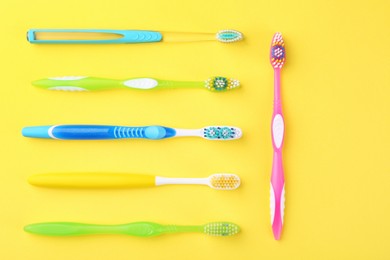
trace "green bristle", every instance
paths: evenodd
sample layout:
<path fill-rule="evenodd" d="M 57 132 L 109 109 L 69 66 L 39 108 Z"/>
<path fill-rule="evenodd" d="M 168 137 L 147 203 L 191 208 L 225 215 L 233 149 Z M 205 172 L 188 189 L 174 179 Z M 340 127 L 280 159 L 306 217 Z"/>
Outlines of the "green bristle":
<path fill-rule="evenodd" d="M 240 82 L 237 80 L 233 79 L 229 79 L 225 77 L 224 77 L 216 76 L 218 77 L 213 77 L 206 80 L 205 82 L 205 86 L 208 90 L 220 92 L 220 91 L 224 91 L 240 87 Z"/>

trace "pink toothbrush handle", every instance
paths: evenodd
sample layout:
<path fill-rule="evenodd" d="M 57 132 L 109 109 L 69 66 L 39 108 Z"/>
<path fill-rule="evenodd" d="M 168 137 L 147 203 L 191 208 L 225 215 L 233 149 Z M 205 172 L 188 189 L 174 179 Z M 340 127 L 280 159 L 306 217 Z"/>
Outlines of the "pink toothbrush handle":
<path fill-rule="evenodd" d="M 276 69 L 275 72 L 275 90 L 274 111 L 272 123 L 272 141 L 274 150 L 272 171 L 271 180 L 270 196 L 271 218 L 271 222 L 274 235 L 275 239 L 279 240 L 281 235 L 283 224 L 284 211 L 285 203 L 285 186 L 283 166 L 282 159 L 282 149 L 284 138 L 284 121 L 282 113 L 280 97 L 280 70 Z"/>
<path fill-rule="evenodd" d="M 271 217 L 271 221 L 274 237 L 276 240 L 280 240 L 283 224 L 284 211 L 285 203 L 285 195 L 284 178 L 282 160 L 282 154 L 280 150 L 279 152 L 274 152 L 272 172 L 271 180 L 270 197 Z"/>

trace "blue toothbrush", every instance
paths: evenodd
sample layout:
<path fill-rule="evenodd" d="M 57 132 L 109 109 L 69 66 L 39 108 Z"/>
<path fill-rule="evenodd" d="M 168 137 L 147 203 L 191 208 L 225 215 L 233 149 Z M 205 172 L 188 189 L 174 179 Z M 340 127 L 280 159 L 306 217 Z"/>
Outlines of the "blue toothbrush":
<path fill-rule="evenodd" d="M 66 140 L 94 140 L 113 139 L 136 138 L 140 138 L 156 140 L 174 137 L 189 136 L 196 136 L 211 140 L 232 140 L 240 138 L 242 134 L 242 132 L 240 128 L 229 126 L 209 126 L 199 129 L 179 129 L 162 126 L 140 126 L 136 127 L 103 125 L 56 125 L 52 126 L 35 126 L 23 128 L 22 132 L 23 136 L 33 138 L 44 138 Z"/>
<path fill-rule="evenodd" d="M 221 30 L 215 34 L 211 33 L 185 33 L 165 32 L 138 30 L 120 30 L 98 29 L 30 29 L 27 33 L 27 39 L 30 43 L 39 44 L 109 44 L 132 43 L 168 42 L 182 42 L 205 41 L 212 41 L 216 40 L 220 42 L 227 43 L 239 41 L 243 39 L 243 36 L 241 32 L 234 30 Z"/>

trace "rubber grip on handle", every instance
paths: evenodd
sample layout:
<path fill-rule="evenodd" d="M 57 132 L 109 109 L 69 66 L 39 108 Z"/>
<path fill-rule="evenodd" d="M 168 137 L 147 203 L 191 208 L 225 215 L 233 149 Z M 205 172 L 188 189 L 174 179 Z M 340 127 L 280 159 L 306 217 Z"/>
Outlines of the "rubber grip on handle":
<path fill-rule="evenodd" d="M 30 29 L 27 33 L 27 39 L 30 43 L 39 44 L 109 44 L 132 43 L 139 43 L 158 42 L 162 40 L 162 33 L 154 31 L 134 30 L 115 30 L 93 29 Z M 41 37 L 38 37 L 39 33 L 50 34 L 50 33 L 55 34 L 83 34 L 88 38 L 88 34 L 105 34 L 112 35 L 114 38 L 110 39 L 38 39 Z M 118 35 L 122 37 L 116 38 L 115 39 Z"/>
<path fill-rule="evenodd" d="M 122 126 L 96 125 L 57 125 L 55 126 L 45 126 L 25 127 L 22 131 L 23 136 L 35 138 L 48 138 L 66 140 L 92 140 L 115 139 L 131 138 L 162 139 L 172 137 L 177 133 L 173 128 L 158 126 L 130 127 Z"/>
<path fill-rule="evenodd" d="M 155 176 L 151 175 L 137 174 L 104 173 L 103 173 L 50 173 L 46 174 L 37 174 L 29 177 L 28 182 L 33 185 L 42 187 L 59 188 L 127 188 L 150 187 L 155 186 Z"/>

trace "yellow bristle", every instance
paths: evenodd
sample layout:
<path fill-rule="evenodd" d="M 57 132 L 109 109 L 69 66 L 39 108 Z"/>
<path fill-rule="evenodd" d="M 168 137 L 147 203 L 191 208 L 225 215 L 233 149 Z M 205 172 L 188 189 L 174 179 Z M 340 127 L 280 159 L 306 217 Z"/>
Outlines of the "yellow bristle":
<path fill-rule="evenodd" d="M 239 177 L 233 174 L 216 174 L 212 176 L 210 180 L 211 186 L 216 189 L 220 189 L 227 190 L 235 189 L 240 185 L 240 181 Z"/>

